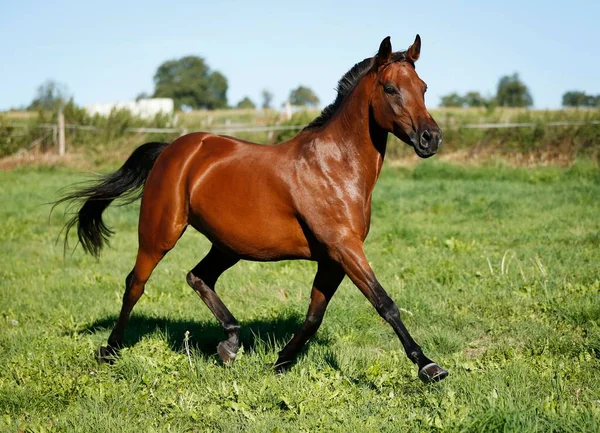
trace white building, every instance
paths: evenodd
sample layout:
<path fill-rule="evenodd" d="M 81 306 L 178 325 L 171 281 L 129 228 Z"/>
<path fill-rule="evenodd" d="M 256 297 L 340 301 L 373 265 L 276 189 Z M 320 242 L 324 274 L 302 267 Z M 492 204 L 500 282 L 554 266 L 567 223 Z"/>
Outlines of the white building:
<path fill-rule="evenodd" d="M 169 98 L 150 98 L 148 99 L 140 99 L 137 101 L 124 101 L 113 103 L 108 103 L 90 104 L 85 106 L 86 111 L 91 115 L 95 115 L 108 116 L 112 110 L 128 110 L 134 115 L 144 118 L 150 119 L 161 113 L 164 114 L 172 114 L 174 111 L 174 101 Z"/>

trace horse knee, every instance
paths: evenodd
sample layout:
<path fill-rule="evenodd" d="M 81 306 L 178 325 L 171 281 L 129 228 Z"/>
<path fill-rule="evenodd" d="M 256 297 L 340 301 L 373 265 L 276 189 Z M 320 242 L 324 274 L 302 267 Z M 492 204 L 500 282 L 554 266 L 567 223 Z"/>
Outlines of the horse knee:
<path fill-rule="evenodd" d="M 391 320 L 396 319 L 400 317 L 399 309 L 395 303 L 390 297 L 386 295 L 382 298 L 378 299 L 375 307 L 378 312 L 385 320 L 389 322 Z"/>

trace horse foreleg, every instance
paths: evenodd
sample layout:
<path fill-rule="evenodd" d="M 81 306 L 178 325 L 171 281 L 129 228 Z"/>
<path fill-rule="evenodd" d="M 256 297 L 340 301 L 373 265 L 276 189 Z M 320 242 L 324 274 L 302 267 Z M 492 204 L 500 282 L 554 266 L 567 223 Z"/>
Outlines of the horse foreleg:
<path fill-rule="evenodd" d="M 418 376 L 425 383 L 441 380 L 447 376 L 448 372 L 424 355 L 422 350 L 412 337 L 401 320 L 398 308 L 378 281 L 364 253 L 362 240 L 357 239 L 349 239 L 336 245 L 332 250 L 332 257 L 340 263 L 349 277 L 373 305 L 377 311 L 393 328 L 401 342 L 409 359 L 418 366 Z"/>
<path fill-rule="evenodd" d="M 225 254 L 213 246 L 209 252 L 187 276 L 187 282 L 201 298 L 224 328 L 228 338 L 218 344 L 217 349 L 219 356 L 224 363 L 228 363 L 233 362 L 239 349 L 239 332 L 240 326 L 238 322 L 219 297 L 214 290 L 216 282 L 220 275 L 239 261 L 239 259 Z"/>
<path fill-rule="evenodd" d="M 328 304 L 345 275 L 344 271 L 337 263 L 329 261 L 323 261 L 318 263 L 318 269 L 315 277 L 311 294 L 311 298 L 306 318 L 300 330 L 291 339 L 280 353 L 275 365 L 276 371 L 280 372 L 289 367 L 302 347 L 316 332 L 321 324 Z"/>

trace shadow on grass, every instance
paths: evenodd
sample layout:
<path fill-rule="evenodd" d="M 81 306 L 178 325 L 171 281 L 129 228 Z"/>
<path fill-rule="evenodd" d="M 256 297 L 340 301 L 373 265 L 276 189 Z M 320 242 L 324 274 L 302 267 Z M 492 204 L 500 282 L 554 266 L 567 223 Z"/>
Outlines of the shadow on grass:
<path fill-rule="evenodd" d="M 132 315 L 125 331 L 124 346 L 132 347 L 148 335 L 158 332 L 164 335 L 169 345 L 173 351 L 181 351 L 184 343 L 184 336 L 186 331 L 190 332 L 190 347 L 197 350 L 206 357 L 216 354 L 216 346 L 220 341 L 225 339 L 225 333 L 222 327 L 216 322 L 200 322 L 190 320 Z M 283 347 L 300 328 L 304 317 L 294 313 L 290 313 L 271 319 L 258 319 L 241 322 L 240 340 L 246 352 L 252 352 L 258 344 L 265 345 L 271 350 L 276 347 Z M 111 331 L 117 320 L 117 316 L 110 316 L 98 320 L 81 328 L 78 332 L 84 334 Z M 316 334 L 311 340 L 323 344 L 330 342 L 326 335 Z"/>

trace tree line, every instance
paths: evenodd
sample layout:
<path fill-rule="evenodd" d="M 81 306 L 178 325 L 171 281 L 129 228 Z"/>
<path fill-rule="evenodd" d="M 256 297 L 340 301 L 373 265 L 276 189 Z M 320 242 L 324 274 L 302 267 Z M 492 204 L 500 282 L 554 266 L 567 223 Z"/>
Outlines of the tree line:
<path fill-rule="evenodd" d="M 152 97 L 165 97 L 174 99 L 176 109 L 188 108 L 193 109 L 215 109 L 226 108 L 230 107 L 227 95 L 228 85 L 227 78 L 219 71 L 211 69 L 204 58 L 197 56 L 186 56 L 179 59 L 169 60 L 159 66 L 154 76 L 155 91 Z M 291 89 L 289 100 L 292 105 L 317 106 L 320 100 L 310 88 L 301 85 L 295 89 Z M 261 108 L 266 109 L 271 108 L 274 96 L 269 90 L 263 89 L 261 93 Z M 255 108 L 258 106 L 246 95 L 237 103 L 236 108 Z"/>
<path fill-rule="evenodd" d="M 520 78 L 517 72 L 513 74 L 501 77 L 497 86 L 496 95 L 488 97 L 483 96 L 479 91 L 470 91 L 462 95 L 455 92 L 441 97 L 440 106 L 445 107 L 480 107 L 493 108 L 497 106 L 502 107 L 531 107 L 533 104 L 533 99 L 529 90 L 525 83 Z M 562 107 L 600 107 L 600 95 L 589 95 L 582 91 L 567 91 L 562 98 Z"/>
<path fill-rule="evenodd" d="M 176 109 L 218 109 L 230 107 L 227 95 L 228 87 L 228 80 L 220 71 L 211 69 L 204 58 L 197 56 L 186 56 L 181 58 L 165 61 L 158 67 L 154 76 L 154 90 L 153 94 L 141 93 L 135 99 L 157 97 L 173 98 Z M 517 74 L 500 77 L 495 95 L 487 97 L 476 91 L 470 91 L 462 95 L 455 92 L 441 97 L 440 107 L 485 107 L 489 109 L 496 107 L 531 107 L 534 103 L 529 89 Z M 66 86 L 49 79 L 38 88 L 34 99 L 27 108 L 31 110 L 51 110 L 66 102 L 69 98 Z M 562 106 L 567 107 L 600 107 L 600 95 L 589 95 L 582 91 L 567 91 L 562 98 Z M 305 86 L 301 85 L 290 91 L 288 98 L 291 105 L 315 107 L 321 102 L 313 90 Z M 263 109 L 272 108 L 274 95 L 268 89 L 262 89 L 260 105 Z M 246 95 L 234 106 L 238 108 L 251 109 L 257 108 L 257 104 Z"/>
<path fill-rule="evenodd" d="M 589 95 L 582 91 L 567 91 L 563 96 L 562 101 L 562 105 L 566 107 L 600 107 L 600 95 Z"/>
<path fill-rule="evenodd" d="M 528 88 L 521 80 L 518 73 L 501 77 L 498 83 L 496 95 L 487 98 L 477 91 L 470 91 L 463 95 L 456 93 L 451 93 L 441 97 L 440 105 L 444 107 L 481 107 L 492 108 L 496 106 L 505 107 L 531 107 L 533 104 L 533 99 Z"/>
<path fill-rule="evenodd" d="M 228 87 L 228 80 L 220 71 L 211 69 L 204 58 L 197 56 L 186 56 L 181 58 L 165 61 L 158 67 L 154 76 L 154 92 L 150 94 L 143 92 L 137 95 L 136 100 L 144 98 L 169 98 L 173 99 L 176 110 L 185 109 L 221 109 L 230 107 L 227 95 Z M 35 98 L 27 108 L 31 110 L 53 110 L 70 99 L 66 86 L 53 80 L 49 80 L 38 87 Z M 319 99 L 311 88 L 301 85 L 291 90 L 288 99 L 292 105 L 297 105 L 313 107 L 319 105 Z M 263 89 L 261 93 L 261 107 L 265 109 L 272 108 L 274 94 L 267 89 Z M 255 108 L 258 106 L 246 95 L 235 106 L 239 108 Z"/>

